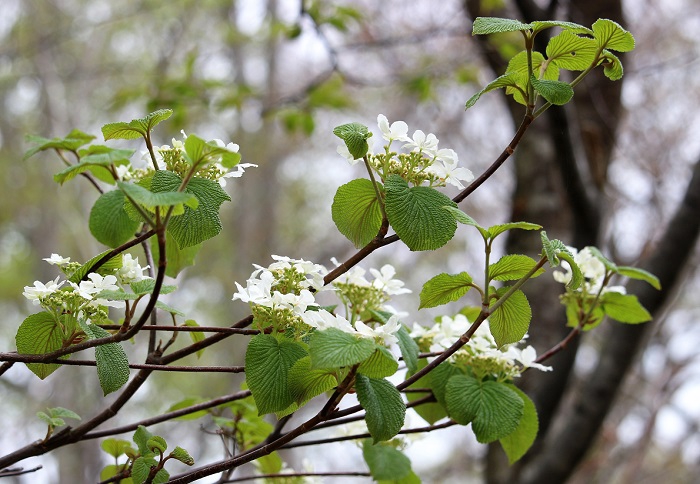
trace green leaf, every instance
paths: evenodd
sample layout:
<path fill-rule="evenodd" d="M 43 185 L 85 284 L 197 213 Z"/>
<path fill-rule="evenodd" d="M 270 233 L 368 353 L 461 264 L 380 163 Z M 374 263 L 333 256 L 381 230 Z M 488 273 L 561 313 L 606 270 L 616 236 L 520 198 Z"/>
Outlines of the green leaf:
<path fill-rule="evenodd" d="M 465 109 L 468 109 L 475 105 L 481 96 L 486 93 L 501 88 L 524 89 L 520 82 L 520 77 L 514 73 L 507 73 L 500 76 L 486 85 L 483 89 L 472 96 L 465 104 Z"/>
<path fill-rule="evenodd" d="M 253 462 L 258 468 L 259 472 L 262 474 L 278 474 L 282 469 L 284 464 L 278 452 L 275 451 L 269 454 L 263 456 L 257 459 Z"/>
<path fill-rule="evenodd" d="M 351 155 L 356 159 L 363 158 L 367 153 L 369 149 L 367 139 L 372 136 L 367 127 L 359 123 L 349 123 L 338 126 L 334 128 L 333 133 L 344 141 Z"/>
<path fill-rule="evenodd" d="M 180 249 L 176 241 L 169 231 L 166 231 L 166 258 L 167 262 L 166 269 L 166 276 L 174 278 L 184 269 L 195 264 L 195 258 L 202 247 L 202 243 Z M 153 260 L 159 260 L 159 250 L 157 240 L 155 237 L 151 239 L 151 246 L 153 253 Z"/>
<path fill-rule="evenodd" d="M 152 453 L 149 449 L 147 445 L 148 440 L 154 436 L 143 425 L 139 425 L 134 433 L 133 437 L 133 441 L 137 444 L 139 451 L 140 455 L 152 455 Z"/>
<path fill-rule="evenodd" d="M 60 418 L 50 416 L 44 412 L 41 411 L 36 413 L 37 417 L 51 427 L 59 427 L 65 425 L 65 421 Z"/>
<path fill-rule="evenodd" d="M 593 31 L 586 27 L 582 25 L 571 22 L 561 21 L 534 21 L 529 25 L 531 25 L 535 33 L 539 32 L 547 28 L 555 27 L 559 27 L 566 31 L 578 34 L 593 35 Z"/>
<path fill-rule="evenodd" d="M 521 390 L 514 385 L 510 384 L 505 385 L 518 394 L 524 404 L 522 416 L 515 431 L 499 440 L 508 458 L 511 465 L 517 461 L 527 452 L 534 442 L 538 433 L 539 425 L 538 417 L 535 405 L 529 397 Z"/>
<path fill-rule="evenodd" d="M 515 254 L 516 255 L 505 255 L 495 263 L 489 265 L 489 276 L 491 280 L 505 281 L 518 280 L 525 276 L 531 270 L 536 266 L 537 262 L 528 256 Z M 541 267 L 531 276 L 534 278 L 545 272 Z"/>
<path fill-rule="evenodd" d="M 597 50 L 596 41 L 588 37 L 581 37 L 569 31 L 563 31 L 558 35 L 550 39 L 546 48 L 546 53 L 549 60 L 559 67 L 564 69 L 581 71 L 587 69 L 595 60 Z"/>
<path fill-rule="evenodd" d="M 218 145 L 212 141 L 208 142 L 192 133 L 185 141 L 184 145 L 188 161 L 193 166 L 200 167 L 206 163 L 216 161 L 220 159 L 220 163 L 226 168 L 232 168 L 237 165 L 241 158 L 240 154 Z"/>
<path fill-rule="evenodd" d="M 412 407 L 412 408 L 418 415 L 431 425 L 447 416 L 447 413 L 444 406 L 438 402 L 431 402 Z M 412 389 L 425 388 L 432 388 L 431 379 L 432 371 L 427 375 L 425 375 L 408 387 Z M 409 403 L 422 398 L 430 394 L 427 392 L 423 393 L 415 392 L 404 393 Z M 419 360 L 416 370 L 407 372 L 406 378 L 412 377 L 415 372 L 424 368 L 427 364 L 427 360 L 424 358 Z"/>
<path fill-rule="evenodd" d="M 109 247 L 116 248 L 134 236 L 140 224 L 130 218 L 124 208 L 125 197 L 123 192 L 119 190 L 115 190 L 104 193 L 100 196 L 92 207 L 89 218 L 89 229 L 93 236 L 101 243 Z"/>
<path fill-rule="evenodd" d="M 98 261 L 111 252 L 111 249 L 99 254 L 92 258 L 71 274 L 68 279 L 69 281 L 77 284 L 88 274 L 94 272 L 93 268 Z M 110 258 L 110 259 L 97 269 L 97 273 L 101 275 L 109 275 L 114 273 L 114 271 L 121 268 L 123 264 L 122 259 L 122 253 Z"/>
<path fill-rule="evenodd" d="M 127 453 L 128 450 L 133 450 L 130 442 L 126 440 L 110 438 L 102 441 L 101 446 L 102 450 L 111 456 L 117 458 Z"/>
<path fill-rule="evenodd" d="M 167 191 L 153 192 L 133 183 L 117 182 L 119 189 L 132 200 L 143 206 L 150 212 L 155 212 L 155 207 L 165 207 L 176 206 L 173 215 L 179 215 L 183 213 L 183 204 L 198 206 L 198 200 L 190 193 L 174 191 Z M 153 175 L 152 188 L 159 173 L 168 173 L 176 177 L 178 176 L 165 170 L 160 170 Z"/>
<path fill-rule="evenodd" d="M 63 346 L 64 336 L 62 326 L 52 313 L 44 311 L 39 313 L 28 316 L 19 327 L 15 339 L 18 353 L 27 355 L 36 354 L 44 354 L 61 349 Z M 38 377 L 43 380 L 60 367 L 60 365 L 55 363 L 48 364 L 32 363 L 26 363 L 27 367 Z M 67 359 L 69 355 L 65 355 L 62 359 Z"/>
<path fill-rule="evenodd" d="M 208 400 L 200 397 L 189 397 L 170 406 L 165 412 L 168 413 L 202 403 Z M 206 416 L 209 412 L 206 410 L 200 410 L 174 418 L 173 420 L 179 421 L 194 420 Z"/>
<path fill-rule="evenodd" d="M 122 464 L 116 465 L 112 464 L 104 467 L 100 473 L 100 481 L 104 481 L 112 478 L 124 471 L 126 465 Z M 133 480 L 130 478 L 119 479 L 119 484 L 133 484 Z"/>
<path fill-rule="evenodd" d="M 473 23 L 472 35 L 485 35 L 505 32 L 524 31 L 532 29 L 532 24 L 523 23 L 517 20 L 493 17 L 477 17 Z"/>
<path fill-rule="evenodd" d="M 135 295 L 140 295 L 151 294 L 155 289 L 155 279 L 143 279 L 140 281 L 132 282 L 130 286 Z M 161 285 L 160 294 L 168 294 L 173 292 L 178 288 L 174 285 L 170 285 L 164 284 Z"/>
<path fill-rule="evenodd" d="M 194 196 L 199 201 L 196 209 L 186 206 L 183 214 L 172 218 L 168 226 L 168 231 L 172 235 L 180 249 L 194 246 L 217 235 L 221 231 L 222 227 L 219 215 L 219 208 L 224 201 L 230 201 L 230 197 L 216 181 L 195 177 L 190 180 L 184 192 Z M 176 191 L 182 182 L 181 178 L 175 174 L 161 169 L 153 179 L 151 187 L 154 193 L 163 192 Z"/>
<path fill-rule="evenodd" d="M 189 335 L 193 343 L 197 343 L 205 339 L 205 336 L 203 332 L 196 331 L 189 331 Z M 199 324 L 195 320 L 189 319 L 184 322 L 184 326 L 191 327 L 199 327 Z M 198 358 L 200 358 L 204 351 L 204 349 L 201 349 L 196 352 Z"/>
<path fill-rule="evenodd" d="M 113 165 L 121 165 L 128 164 L 130 158 L 134 152 L 133 150 L 127 150 L 115 149 L 104 146 L 91 146 L 89 150 L 81 150 L 81 159 L 79 163 L 71 165 L 60 172 L 54 175 L 54 180 L 61 185 L 82 173 L 90 171 L 100 180 L 113 185 L 115 182 L 113 175 L 108 168 Z M 93 153 L 83 156 L 82 153 Z"/>
<path fill-rule="evenodd" d="M 50 139 L 32 135 L 26 137 L 27 141 L 36 145 L 25 153 L 23 159 L 26 160 L 38 152 L 51 149 L 73 151 L 77 151 L 78 148 L 91 142 L 95 137 L 74 128 L 65 138 L 54 138 Z"/>
<path fill-rule="evenodd" d="M 169 109 L 162 109 L 151 113 L 143 118 L 135 119 L 128 123 L 124 122 L 110 123 L 103 126 L 102 131 L 105 141 L 112 139 L 134 139 L 142 136 L 146 138 L 146 134 L 154 128 L 159 123 L 167 119 L 172 115 L 173 111 Z"/>
<path fill-rule="evenodd" d="M 357 372 L 371 378 L 384 378 L 394 375 L 398 369 L 398 362 L 390 351 L 386 347 L 378 346 L 374 353 L 367 359 L 362 362 L 358 368 Z"/>
<path fill-rule="evenodd" d="M 444 273 L 436 275 L 424 284 L 420 294 L 420 305 L 418 309 L 435 307 L 455 301 L 459 299 L 467 293 L 471 288 L 472 279 L 466 271 L 459 274 L 450 274 Z"/>
<path fill-rule="evenodd" d="M 659 291 L 661 289 L 661 285 L 658 277 L 643 269 L 634 267 L 626 266 L 617 266 L 617 273 L 623 276 L 627 277 L 631 279 L 641 280 L 646 282 Z"/>
<path fill-rule="evenodd" d="M 61 407 L 55 407 L 47 409 L 52 417 L 67 418 L 81 420 L 81 417 L 76 413 L 71 410 Z"/>
<path fill-rule="evenodd" d="M 611 20 L 605 19 L 599 19 L 593 24 L 592 29 L 597 46 L 601 49 L 613 50 L 620 52 L 627 52 L 635 49 L 635 40 L 631 33 L 622 28 L 619 24 Z"/>
<path fill-rule="evenodd" d="M 632 295 L 627 295 L 616 292 L 605 292 L 600 299 L 600 305 L 604 313 L 608 316 L 622 323 L 635 324 L 650 321 L 652 318 L 651 314 L 643 307 L 636 296 Z"/>
<path fill-rule="evenodd" d="M 464 375 L 458 375 L 450 378 L 447 384 L 446 393 L 447 408 L 451 417 L 460 424 L 465 425 L 470 423 L 479 443 L 489 443 L 511 434 L 516 430 L 524 412 L 524 402 L 517 393 L 507 385 L 493 381 L 480 381 L 475 378 Z"/>
<path fill-rule="evenodd" d="M 194 465 L 195 461 L 189 454 L 186 450 L 181 447 L 177 446 L 169 455 L 173 458 L 189 466 Z"/>
<path fill-rule="evenodd" d="M 357 373 L 355 384 L 358 399 L 361 405 L 365 410 L 365 419 L 370 434 L 373 438 L 374 443 L 387 440 L 395 436 L 400 430 L 404 423 L 406 408 L 400 393 L 393 384 L 384 379 L 374 379 Z"/>
<path fill-rule="evenodd" d="M 430 372 L 428 374 L 430 384 L 429 386 L 432 390 L 434 395 L 439 403 L 447 410 L 446 391 L 447 382 L 455 375 L 461 375 L 464 373 L 460 368 L 453 364 L 448 362 L 444 362 L 440 364 Z"/>
<path fill-rule="evenodd" d="M 596 258 L 602 263 L 606 270 L 615 273 L 619 272 L 618 271 L 617 265 L 602 254 L 598 248 L 593 246 L 587 246 L 586 248 L 590 251 L 592 255 Z"/>
<path fill-rule="evenodd" d="M 390 444 L 377 443 L 373 444 L 369 439 L 365 439 L 362 444 L 363 457 L 369 468 L 372 478 L 376 481 L 380 481 L 384 480 L 394 482 L 410 475 L 411 471 L 411 460 L 400 451 Z"/>
<path fill-rule="evenodd" d="M 312 368 L 317 369 L 322 369 L 346 367 L 354 365 L 363 361 L 370 357 L 374 352 L 377 346 L 373 340 L 367 338 L 363 338 L 347 333 L 335 328 L 331 328 L 320 331 L 317 331 L 312 334 L 309 344 L 309 353 L 311 357 Z"/>
<path fill-rule="evenodd" d="M 509 222 L 511 223 L 500 224 L 492 226 L 487 229 L 491 239 L 495 239 L 499 235 L 507 231 L 515 229 L 528 230 L 539 230 L 543 227 L 539 225 L 527 222 Z"/>
<path fill-rule="evenodd" d="M 555 239 L 550 240 L 547 236 L 545 231 L 541 231 L 541 236 L 543 247 L 543 254 L 546 255 L 551 267 L 557 267 L 560 263 L 560 259 L 566 260 L 569 264 L 572 271 L 572 278 L 566 286 L 573 290 L 577 289 L 583 282 L 583 275 L 580 269 L 576 263 L 573 256 L 564 243 L 559 240 Z"/>
<path fill-rule="evenodd" d="M 391 174 L 387 177 L 385 186 L 386 194 L 386 213 L 391 225 L 404 243 L 413 251 L 434 250 L 443 246 L 454 236 L 457 225 L 453 215 L 444 210 L 442 206 L 450 206 L 457 207 L 455 203 L 445 195 L 432 188 L 419 186 L 409 188 L 407 182 L 399 176 Z"/>
<path fill-rule="evenodd" d="M 604 75 L 613 81 L 621 79 L 624 73 L 624 70 L 621 62 L 617 56 L 606 50 L 602 53 L 602 64 L 604 68 Z"/>
<path fill-rule="evenodd" d="M 278 339 L 271 335 L 260 334 L 253 337 L 248 346 L 245 358 L 245 367 L 246 381 L 251 391 L 260 415 L 284 410 L 295 401 L 288 385 L 288 374 L 290 369 L 296 361 L 308 354 L 302 345 L 291 340 L 283 338 Z"/>
<path fill-rule="evenodd" d="M 377 197 L 373 183 L 367 179 L 356 179 L 339 187 L 333 200 L 332 209 L 332 218 L 339 231 L 346 237 L 358 248 L 365 246 L 377 235 L 382 223 L 382 215 L 380 203 Z"/>
<path fill-rule="evenodd" d="M 121 388 L 129 380 L 129 363 L 126 354 L 121 346 L 117 343 L 109 343 L 95 347 L 95 355 L 98 377 L 100 384 L 105 396 Z M 80 324 L 89 339 L 96 339 L 110 336 L 110 333 L 95 325 L 89 324 Z"/>
<path fill-rule="evenodd" d="M 185 313 L 169 305 L 164 303 L 161 301 L 157 301 L 155 305 L 156 307 L 157 308 L 162 310 L 168 313 L 179 316 L 185 316 Z"/>
<path fill-rule="evenodd" d="M 147 445 L 150 450 L 158 454 L 164 453 L 167 448 L 167 443 L 164 438 L 158 436 L 154 436 L 147 440 Z"/>
<path fill-rule="evenodd" d="M 311 359 L 308 355 L 295 362 L 289 371 L 288 375 L 289 389 L 296 403 L 300 405 L 314 397 L 326 392 L 337 386 L 337 382 L 334 371 L 318 369 L 313 369 L 311 365 Z"/>
<path fill-rule="evenodd" d="M 528 66 L 527 51 L 522 51 L 513 57 L 509 62 L 506 70 L 506 74 L 511 73 L 516 80 L 518 88 L 512 87 L 506 87 L 506 94 L 513 95 L 514 100 L 519 103 L 525 105 L 526 99 L 527 85 L 531 78 Z M 546 63 L 544 56 L 539 52 L 533 51 L 531 56 L 532 60 L 532 73 L 539 73 L 542 80 L 559 80 L 559 68 L 553 63 Z M 542 71 L 544 66 L 544 73 Z"/>
<path fill-rule="evenodd" d="M 489 318 L 489 327 L 497 345 L 501 347 L 506 344 L 519 342 L 527 332 L 532 315 L 531 308 L 525 295 L 522 291 L 517 290 L 499 307 L 496 310 Z M 507 287 L 502 287 L 497 290 L 496 295 L 500 298 L 511 288 Z M 496 302 L 492 299 L 491 306 Z"/>
<path fill-rule="evenodd" d="M 398 345 L 405 363 L 409 371 L 413 372 L 417 371 L 418 365 L 419 348 L 415 341 L 410 336 L 409 332 L 405 326 L 401 325 L 396 335 L 398 339 Z"/>
<path fill-rule="evenodd" d="M 574 92 L 572 87 L 568 83 L 555 80 L 539 80 L 533 75 L 531 78 L 531 82 L 536 92 L 542 96 L 547 101 L 555 105 L 563 105 L 569 102 L 573 98 Z"/>
<path fill-rule="evenodd" d="M 134 461 L 131 472 L 131 477 L 135 484 L 142 484 L 146 482 L 150 473 L 152 467 L 156 467 L 159 463 L 151 457 L 145 457 L 141 456 L 143 457 L 139 457 Z M 154 483 L 163 481 L 157 481 L 154 479 L 150 482 Z"/>
<path fill-rule="evenodd" d="M 473 226 L 477 228 L 484 238 L 489 238 L 488 230 L 481 226 L 471 217 L 467 214 L 456 207 L 452 206 L 443 206 L 443 208 L 449 212 L 454 216 L 456 221 L 463 224 Z"/>

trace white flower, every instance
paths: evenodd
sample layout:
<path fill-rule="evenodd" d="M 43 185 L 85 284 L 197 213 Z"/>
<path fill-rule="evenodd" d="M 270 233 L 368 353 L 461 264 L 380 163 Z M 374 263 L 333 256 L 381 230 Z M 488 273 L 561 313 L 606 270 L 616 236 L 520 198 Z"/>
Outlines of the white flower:
<path fill-rule="evenodd" d="M 258 164 L 246 163 L 240 163 L 231 170 L 225 173 L 220 177 L 218 181 L 221 187 L 226 187 L 226 178 L 238 178 L 242 176 L 245 171 L 245 168 L 254 167 L 258 167 Z M 216 165 L 222 172 L 226 170 L 222 165 L 218 164 Z"/>
<path fill-rule="evenodd" d="M 383 325 L 379 325 L 375 328 L 370 327 L 361 321 L 357 321 L 355 324 L 355 328 L 360 335 L 372 339 L 380 338 L 383 341 L 384 345 L 389 346 L 398 342 L 398 338 L 394 335 L 400 328 L 399 320 L 396 315 L 390 317 L 388 321 Z"/>
<path fill-rule="evenodd" d="M 604 280 L 606 272 L 605 266 L 594 254 L 587 246 L 580 251 L 572 247 L 567 246 L 568 250 L 574 255 L 574 259 L 586 281 L 585 286 L 586 291 L 590 294 L 596 294 L 600 290 Z M 567 261 L 562 261 L 561 266 L 565 272 L 557 271 L 553 272 L 553 278 L 560 283 L 567 284 L 571 281 L 572 273 L 570 266 Z M 603 289 L 603 293 L 608 292 L 617 292 L 625 294 L 627 289 L 621 286 L 610 286 Z"/>
<path fill-rule="evenodd" d="M 123 165 L 118 165 L 115 167 L 118 178 L 123 181 L 128 181 L 132 179 L 132 174 L 131 165 L 127 164 Z"/>
<path fill-rule="evenodd" d="M 364 269 L 359 266 L 355 266 L 342 275 L 336 279 L 337 282 L 347 284 L 358 285 L 356 286 L 366 287 L 371 285 L 369 281 L 364 277 L 366 272 Z"/>
<path fill-rule="evenodd" d="M 402 147 L 407 148 L 411 148 L 412 151 L 420 152 L 434 157 L 437 153 L 438 140 L 435 135 L 431 133 L 426 136 L 422 130 L 416 130 L 413 135 L 412 140 L 410 140 Z"/>
<path fill-rule="evenodd" d="M 149 277 L 143 275 L 143 271 L 149 268 L 151 266 L 141 267 L 138 262 L 138 258 L 133 258 L 132 254 L 126 253 L 122 255 L 122 267 L 117 271 L 117 275 L 122 284 L 129 284 L 135 282 L 137 282 Z"/>
<path fill-rule="evenodd" d="M 337 152 L 347 160 L 350 164 L 350 165 L 354 165 L 363 159 L 359 158 L 355 159 L 354 157 L 349 151 L 346 145 L 344 144 L 342 145 L 338 145 L 337 148 Z"/>
<path fill-rule="evenodd" d="M 45 284 L 39 281 L 35 281 L 33 286 L 24 286 L 23 296 L 32 301 L 34 305 L 40 305 L 40 299 L 45 297 L 59 290 L 59 289 L 65 282 L 58 283 L 59 277 L 58 277 L 52 281 L 50 281 Z"/>
<path fill-rule="evenodd" d="M 446 315 L 442 317 L 439 324 L 430 330 L 435 332 L 433 340 L 433 345 L 431 345 L 431 351 L 440 351 L 448 348 L 464 333 L 468 330 L 471 324 L 465 316 L 461 314 L 456 314 L 453 319 Z"/>
<path fill-rule="evenodd" d="M 403 288 L 404 282 L 393 278 L 396 272 L 394 267 L 390 264 L 386 264 L 378 271 L 375 269 L 371 268 L 370 272 L 375 278 L 372 282 L 372 286 L 383 291 L 389 295 L 396 295 L 409 293 L 413 292 L 409 289 Z"/>
<path fill-rule="evenodd" d="M 396 121 L 389 126 L 388 119 L 383 114 L 379 114 L 377 118 L 378 127 L 382 132 L 382 137 L 390 143 L 394 140 L 405 141 L 410 141 L 410 139 L 407 135 L 408 127 L 404 121 Z"/>
<path fill-rule="evenodd" d="M 333 314 L 324 309 L 320 309 L 316 311 L 313 310 L 307 311 L 301 315 L 302 320 L 308 325 L 319 330 L 335 328 L 347 333 L 356 334 L 356 330 L 352 326 L 347 319 L 341 316 Z"/>
<path fill-rule="evenodd" d="M 531 368 L 538 369 L 542 371 L 551 371 L 552 367 L 543 365 L 535 362 L 537 358 L 536 351 L 533 346 L 528 346 L 521 350 L 514 347 L 509 348 L 506 354 L 522 364 L 524 368 Z"/>
<path fill-rule="evenodd" d="M 213 139 L 215 140 L 211 140 L 219 147 L 221 147 L 226 149 L 231 152 L 238 153 L 239 147 L 239 145 L 230 141 L 227 145 L 222 140 L 218 139 Z"/>
<path fill-rule="evenodd" d="M 460 189 L 465 189 L 464 185 L 459 180 L 468 182 L 472 181 L 474 177 L 473 173 L 467 168 L 457 166 L 458 162 L 458 155 L 451 149 L 442 149 L 437 152 L 436 160 L 442 163 L 434 163 L 425 170 L 431 173 L 441 180 L 454 186 Z"/>
<path fill-rule="evenodd" d="M 43 260 L 47 262 L 52 265 L 62 266 L 70 262 L 70 257 L 66 258 L 63 257 L 53 252 L 50 258 L 44 258 Z"/>
<path fill-rule="evenodd" d="M 235 283 L 239 291 L 233 295 L 233 300 L 238 299 L 245 302 L 262 305 L 268 307 L 272 305 L 271 287 L 275 280 L 273 274 L 269 271 L 265 269 L 261 269 L 258 278 L 252 277 L 248 279 L 246 288 L 244 288 L 237 282 Z"/>
<path fill-rule="evenodd" d="M 103 276 L 97 273 L 91 273 L 87 276 L 89 280 L 82 280 L 79 285 L 70 282 L 71 286 L 84 298 L 89 300 L 94 298 L 92 297 L 104 291 L 112 290 L 110 291 L 116 291 L 120 289 L 116 284 L 117 280 L 116 276 L 112 275 Z"/>

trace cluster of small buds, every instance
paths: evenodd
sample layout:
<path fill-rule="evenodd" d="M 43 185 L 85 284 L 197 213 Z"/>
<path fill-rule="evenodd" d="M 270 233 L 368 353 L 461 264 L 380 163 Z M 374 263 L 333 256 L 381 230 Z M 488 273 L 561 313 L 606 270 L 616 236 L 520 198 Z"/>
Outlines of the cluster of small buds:
<path fill-rule="evenodd" d="M 53 280 L 46 283 L 35 281 L 33 286 L 24 286 L 23 296 L 35 305 L 41 305 L 44 309 L 57 314 L 65 313 L 76 314 L 83 314 L 85 318 L 94 320 L 97 318 L 101 320 L 108 318 L 104 307 L 124 308 L 126 303 L 122 300 L 111 300 L 107 297 L 99 297 L 106 291 L 122 291 L 122 286 L 148 278 L 142 274 L 149 266 L 141 268 L 137 258 L 125 253 L 122 258 L 122 267 L 116 270 L 114 274 L 103 275 L 96 273 L 89 273 L 86 278 L 78 283 L 67 280 L 60 281 L 60 276 Z M 50 264 L 59 266 L 66 274 L 70 274 L 81 265 L 70 262 L 70 258 L 65 258 L 53 253 L 51 257 L 43 259 Z"/>
<path fill-rule="evenodd" d="M 580 287 L 577 291 L 592 295 L 596 294 L 602 290 L 603 293 L 608 292 L 616 292 L 625 294 L 626 290 L 624 286 L 610 286 L 602 287 L 605 281 L 606 269 L 604 265 L 594 254 L 591 250 L 587 247 L 579 251 L 575 248 L 571 247 L 567 247 L 570 252 L 574 255 L 574 261 L 581 271 L 585 280 L 584 284 Z M 568 262 L 562 260 L 562 267 L 565 272 L 557 271 L 553 271 L 553 277 L 556 281 L 567 285 L 571 280 L 572 276 L 572 272 Z"/>
<path fill-rule="evenodd" d="M 272 255 L 275 262 L 267 267 L 255 265 L 256 269 L 248 280 L 245 287 L 236 282 L 237 290 L 232 299 L 250 303 L 255 320 L 262 326 L 273 325 L 277 331 L 285 331 L 290 328 L 298 330 L 297 336 L 302 336 L 313 329 L 318 330 L 333 328 L 361 337 L 373 339 L 389 347 L 397 342 L 395 334 L 400 329 L 399 314 L 392 314 L 385 323 L 365 322 L 359 316 L 370 310 L 393 312 L 390 307 L 384 305 L 390 296 L 410 292 L 401 281 L 394 279 L 395 269 L 387 264 L 379 270 L 369 269 L 374 278 L 370 283 L 364 276 L 366 272 L 357 266 L 334 282 L 331 288 L 345 304 L 347 317 L 333 313 L 323 308 L 316 302 L 315 294 L 325 288 L 323 278 L 328 272 L 324 266 L 307 261 Z"/>
<path fill-rule="evenodd" d="M 466 344 L 452 356 L 452 360 L 461 365 L 468 366 L 474 374 L 481 376 L 488 376 L 501 380 L 510 380 L 519 376 L 526 368 L 532 368 L 544 371 L 549 371 L 553 368 L 536 363 L 536 351 L 531 345 L 522 349 L 518 347 L 527 337 L 517 344 L 509 345 L 505 350 L 499 349 L 489 329 L 488 321 L 484 321 Z M 442 352 L 456 342 L 458 338 L 468 330 L 471 325 L 466 316 L 459 314 L 453 317 L 443 316 L 438 323 L 428 329 L 418 324 L 414 324 L 411 336 L 416 339 L 422 348 L 428 348 L 432 352 Z"/>
<path fill-rule="evenodd" d="M 408 137 L 408 125 L 403 121 L 396 121 L 390 125 L 387 117 L 380 113 L 377 119 L 378 127 L 382 134 L 382 138 L 388 142 L 384 153 L 368 154 L 367 158 L 371 166 L 383 180 L 391 174 L 397 174 L 416 186 L 425 184 L 435 187 L 445 186 L 449 184 L 461 189 L 465 188 L 461 181 L 470 182 L 475 178 L 468 168 L 458 166 L 458 155 L 453 149 L 438 149 L 439 139 L 432 133 L 425 134 L 422 130 L 416 130 L 412 137 Z M 345 145 L 339 145 L 337 151 L 353 165 L 360 161 L 352 156 Z M 394 141 L 404 142 L 402 148 L 409 151 L 406 153 L 399 153 L 391 151 L 391 146 Z"/>

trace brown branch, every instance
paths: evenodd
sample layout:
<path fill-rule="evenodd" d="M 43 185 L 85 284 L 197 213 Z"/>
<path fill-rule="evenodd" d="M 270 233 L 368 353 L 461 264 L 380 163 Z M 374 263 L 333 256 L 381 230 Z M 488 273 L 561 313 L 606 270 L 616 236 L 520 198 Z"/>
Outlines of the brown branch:
<path fill-rule="evenodd" d="M 140 329 L 143 331 L 165 331 L 188 332 L 207 332 L 233 334 L 254 335 L 262 333 L 261 331 L 256 329 L 247 329 L 232 327 L 200 326 L 178 326 L 156 325 L 145 325 Z M 112 324 L 110 325 L 97 325 L 106 330 L 117 330 L 121 329 L 121 325 Z"/>
<path fill-rule="evenodd" d="M 241 373 L 245 371 L 244 366 L 232 366 L 228 367 L 218 366 L 168 366 L 153 364 L 129 364 L 129 369 L 146 369 L 155 371 L 186 372 L 212 372 L 235 373 Z M 56 363 L 69 366 L 96 366 L 97 362 L 93 360 L 58 360 L 54 362 Z"/>
<path fill-rule="evenodd" d="M 341 472 L 298 472 L 274 474 L 263 474 L 250 476 L 246 476 L 222 481 L 217 481 L 223 483 L 233 483 L 259 479 L 272 479 L 277 478 L 288 479 L 296 477 L 369 477 L 372 475 L 367 472 Z"/>
<path fill-rule="evenodd" d="M 0 478 L 6 477 L 17 476 L 35 472 L 43 468 L 41 465 L 30 469 L 16 468 L 8 469 L 4 469 L 0 470 Z"/>

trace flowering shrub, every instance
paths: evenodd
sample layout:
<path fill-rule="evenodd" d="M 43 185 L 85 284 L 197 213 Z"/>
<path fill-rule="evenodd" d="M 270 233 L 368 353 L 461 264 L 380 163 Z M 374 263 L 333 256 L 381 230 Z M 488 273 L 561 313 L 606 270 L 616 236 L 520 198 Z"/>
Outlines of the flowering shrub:
<path fill-rule="evenodd" d="M 17 353 L 2 353 L 5 363 L 23 362 L 42 380 L 66 363 L 71 354 L 94 346 L 97 371 L 103 394 L 122 390 L 116 402 L 85 423 L 54 433 L 66 418 L 81 418 L 71 411 L 57 407 L 39 417 L 50 425 L 46 437 L 0 459 L 0 468 L 78 441 L 121 409 L 151 373 L 187 355 L 200 352 L 234 333 L 252 335 L 245 354 L 246 389 L 221 400 L 177 402 L 162 419 L 210 414 L 220 433 L 229 437 L 237 451 L 222 462 L 207 464 L 171 480 L 184 483 L 254 461 L 263 475 L 287 472 L 276 450 L 323 423 L 331 426 L 362 410 L 368 433 L 362 436 L 362 452 L 374 480 L 419 481 L 394 438 L 403 431 L 407 409 L 413 409 L 436 431 L 438 420 L 447 419 L 448 425 L 470 425 L 480 443 L 499 441 L 512 463 L 522 457 L 536 439 L 538 420 L 533 402 L 515 384 L 525 370 L 550 371 L 543 362 L 564 345 L 537 356 L 533 347 L 524 345 L 533 315 L 522 285 L 544 273 L 545 265 L 564 268 L 553 276 L 565 285 L 564 303 L 572 337 L 599 324 L 606 315 L 624 323 L 641 323 L 651 318 L 634 296 L 611 284 L 615 276 L 644 280 L 658 288 L 658 279 L 641 269 L 616 265 L 594 248 L 572 249 L 540 232 L 543 251 L 534 257 L 513 253 L 491 261 L 494 239 L 511 230 L 541 230 L 540 225 L 519 221 L 484 227 L 457 206 L 507 159 L 531 122 L 551 105 L 568 103 L 579 80 L 598 65 L 612 81 L 622 76 L 622 66 L 613 52 L 633 49 L 633 36 L 612 21 L 600 20 L 590 28 L 566 22 L 532 22 L 481 18 L 474 21 L 474 34 L 521 31 L 526 49 L 512 59 L 506 72 L 466 102 L 469 108 L 486 92 L 502 87 L 526 108 L 523 123 L 502 156 L 479 178 L 460 165 L 455 150 L 440 147 L 436 135 L 416 129 L 410 138 L 407 123 L 377 116 L 378 133 L 386 143 L 376 154 L 369 149 L 370 128 L 354 121 L 333 129 L 343 143 L 337 151 L 352 164 L 363 163 L 368 175 L 339 186 L 330 209 L 337 228 L 360 251 L 331 269 L 314 262 L 277 255 L 267 267 L 257 265 L 244 286 L 237 282 L 233 300 L 249 304 L 251 315 L 209 338 L 178 310 L 161 302 L 159 296 L 177 290 L 164 279 L 178 274 L 210 238 L 220 232 L 219 207 L 230 198 L 223 187 L 255 165 L 241 162 L 238 145 L 191 135 L 159 147 L 152 144 L 152 130 L 173 113 L 165 108 L 133 121 L 107 124 L 102 129 L 103 139 L 145 139 L 145 164 L 131 161 L 134 151 L 91 144 L 95 137 L 74 129 L 66 138 L 29 138 L 35 145 L 26 156 L 50 149 L 76 159 L 54 177 L 61 185 L 81 174 L 101 192 L 88 216 L 91 234 L 109 249 L 82 264 L 53 253 L 46 261 L 58 267 L 66 277 L 25 287 L 24 296 L 43 311 L 27 317 L 16 332 Z M 461 300 L 470 292 L 479 302 L 443 316 L 431 327 L 411 324 L 389 304 L 396 295 L 410 294 L 392 264 L 366 271 L 357 264 L 373 251 L 399 240 L 414 251 L 437 250 L 451 240 L 460 224 L 479 232 L 484 242 L 483 279 L 465 272 L 436 274 L 421 287 L 419 308 L 430 308 Z M 167 441 L 144 428 L 150 421 L 133 425 L 135 449 L 128 441 L 110 438 L 101 445 L 116 461 L 103 471 L 101 479 L 164 482 L 171 478 L 163 466 L 171 458 L 193 466 L 194 459 L 179 446 L 166 455 Z M 157 308 L 170 315 L 175 330 L 191 330 L 193 344 L 176 351 L 150 337 L 147 362 L 131 380 L 131 366 L 120 342 L 140 338 Z M 287 417 L 321 394 L 325 402 L 320 412 L 286 432 Z M 533 51 L 533 39 L 541 30 L 555 26 L 563 30 L 550 41 L 545 54 Z M 149 265 L 143 268 L 130 250 L 140 244 Z M 560 69 L 582 72 L 571 82 L 559 81 Z M 463 191 L 452 200 L 438 190 L 450 184 Z M 124 311 L 120 324 L 114 326 L 109 318 L 108 307 Z M 354 393 L 360 405 L 339 409 L 342 399 Z M 323 293 L 338 303 L 324 306 L 316 298 Z M 263 417 L 276 414 L 276 426 Z"/>

